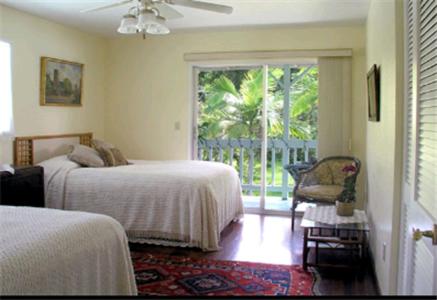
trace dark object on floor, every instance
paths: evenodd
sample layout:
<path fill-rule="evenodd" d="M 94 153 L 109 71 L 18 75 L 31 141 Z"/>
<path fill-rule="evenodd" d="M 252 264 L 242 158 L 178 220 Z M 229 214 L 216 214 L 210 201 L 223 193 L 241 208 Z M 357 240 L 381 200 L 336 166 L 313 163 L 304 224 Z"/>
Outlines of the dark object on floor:
<path fill-rule="evenodd" d="M 32 167 L 15 167 L 15 173 L 13 174 L 6 172 L 0 172 L 0 205 L 23 206 L 44 207 L 44 171 L 42 167 L 38 166 L 34 166 Z"/>
<path fill-rule="evenodd" d="M 224 261 L 204 259 L 195 259 L 184 256 L 153 255 L 148 253 L 132 252 L 132 256 L 139 295 L 160 296 L 226 296 L 283 295 L 313 295 L 312 287 L 316 277 L 311 273 L 304 271 L 301 266 L 295 265 L 290 266 L 234 261 Z"/>

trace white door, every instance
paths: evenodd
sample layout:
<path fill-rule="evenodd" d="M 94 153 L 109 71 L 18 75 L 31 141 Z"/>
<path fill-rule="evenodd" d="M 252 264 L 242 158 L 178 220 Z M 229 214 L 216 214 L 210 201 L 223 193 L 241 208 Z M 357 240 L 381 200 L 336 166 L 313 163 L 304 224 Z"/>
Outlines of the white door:
<path fill-rule="evenodd" d="M 437 0 L 406 0 L 405 4 L 406 18 L 406 73 L 405 156 L 403 185 L 402 230 L 400 245 L 400 256 L 398 290 L 399 294 L 414 295 L 437 295 L 437 224 L 437 200 L 437 36 Z M 418 234 L 413 234 L 413 229 L 427 232 L 422 236 Z"/>

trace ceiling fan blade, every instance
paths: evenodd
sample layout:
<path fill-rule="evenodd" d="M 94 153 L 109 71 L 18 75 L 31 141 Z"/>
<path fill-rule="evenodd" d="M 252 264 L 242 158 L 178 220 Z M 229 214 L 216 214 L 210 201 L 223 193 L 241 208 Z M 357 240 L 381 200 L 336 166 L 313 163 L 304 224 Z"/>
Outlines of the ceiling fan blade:
<path fill-rule="evenodd" d="M 205 2 L 190 0 L 166 0 L 167 3 L 170 4 L 188 7 L 198 9 L 206 10 L 219 13 L 231 14 L 233 12 L 233 8 L 229 6 L 216 4 Z"/>
<path fill-rule="evenodd" d="M 114 3 L 105 5 L 92 8 L 89 9 L 85 9 L 80 11 L 81 13 L 85 13 L 99 11 L 115 7 L 124 5 L 133 1 L 135 0 L 124 0 Z"/>
<path fill-rule="evenodd" d="M 185 17 L 183 15 L 173 8 L 165 3 L 155 3 L 154 6 L 159 10 L 160 16 L 161 16 L 168 20 L 181 18 Z"/>

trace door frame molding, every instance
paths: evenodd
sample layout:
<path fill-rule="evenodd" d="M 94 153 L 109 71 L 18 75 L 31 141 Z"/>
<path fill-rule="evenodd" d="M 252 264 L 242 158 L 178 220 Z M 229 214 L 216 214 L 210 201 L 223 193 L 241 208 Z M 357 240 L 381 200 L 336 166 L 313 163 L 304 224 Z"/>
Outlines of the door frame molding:
<path fill-rule="evenodd" d="M 404 19 L 403 25 L 404 33 L 404 41 L 403 45 L 404 49 L 403 61 L 404 65 L 404 83 L 403 123 L 403 153 L 402 155 L 403 163 L 401 183 L 401 204 L 400 223 L 399 221 L 400 228 L 399 232 L 398 255 L 397 293 L 401 295 L 409 294 L 407 282 L 411 282 L 411 270 L 405 271 L 405 268 L 411 265 L 405 260 L 410 256 L 411 248 L 409 244 L 405 244 L 406 237 L 404 236 L 407 224 L 407 215 L 409 208 L 409 199 L 413 194 L 411 190 L 411 186 L 406 182 L 408 157 L 408 140 L 407 136 L 408 132 L 408 82 L 409 78 L 408 69 L 408 7 L 408 0 L 404 0 L 404 9 L 403 13 Z M 411 122 L 413 127 L 412 130 L 413 140 L 415 140 L 415 123 L 413 119 Z M 410 170 L 412 176 L 411 181 L 415 180 L 415 174 L 414 170 Z M 415 119 L 414 112 L 414 103 L 413 106 L 412 118 Z M 413 43 L 413 52 L 415 47 L 414 42 Z M 413 79 L 413 91 L 414 89 L 414 77 Z M 412 144 L 413 147 L 412 152 L 415 148 Z"/>
<path fill-rule="evenodd" d="M 198 100 L 196 90 L 198 83 L 198 71 L 202 68 L 215 68 L 238 67 L 244 67 L 259 68 L 264 70 L 265 66 L 274 65 L 290 65 L 309 66 L 318 64 L 318 58 L 316 57 L 311 58 L 305 57 L 292 57 L 288 58 L 284 58 L 279 60 L 276 58 L 252 60 L 253 59 L 231 59 L 199 61 L 194 61 L 188 62 L 189 85 L 188 98 L 189 101 L 188 110 L 188 137 L 189 141 L 188 146 L 189 160 L 197 160 L 197 137 L 198 105 Z M 260 208 L 248 208 L 244 210 L 249 213 L 285 215 L 289 216 L 290 215 L 289 211 L 284 212 L 265 209 L 265 188 L 261 188 Z M 261 171 L 264 175 L 261 180 L 265 182 L 266 166 L 262 166 Z M 267 99 L 265 94 L 264 96 L 263 103 L 263 111 L 268 108 L 265 104 Z M 264 113 L 263 124 L 265 128 L 267 119 Z M 264 155 L 268 155 L 266 149 L 264 151 Z M 349 55 L 349 50 L 345 50 Z M 263 135 L 263 139 L 267 138 Z"/>
<path fill-rule="evenodd" d="M 302 59 L 304 58 L 309 59 L 321 57 L 352 57 L 352 49 L 326 49 L 306 50 L 287 50 L 265 51 L 254 51 L 222 52 L 188 53 L 184 54 L 184 60 L 188 62 L 204 62 L 219 61 L 217 62 L 226 61 L 245 61 L 249 60 L 258 62 L 268 60 L 282 61 L 295 58 Z"/>
<path fill-rule="evenodd" d="M 187 159 L 196 159 L 197 131 L 195 124 L 197 124 L 197 94 L 194 92 L 197 86 L 197 75 L 196 70 L 199 68 L 211 68 L 238 67 L 259 67 L 261 68 L 265 65 L 280 64 L 317 65 L 318 61 L 317 57 L 310 58 L 306 57 L 291 57 L 279 59 L 275 58 L 254 60 L 250 59 L 226 59 L 224 58 L 220 60 L 207 60 L 191 61 L 187 62 L 188 82 L 189 89 L 188 90 L 188 131 L 187 136 L 189 141 L 188 146 L 188 155 Z"/>

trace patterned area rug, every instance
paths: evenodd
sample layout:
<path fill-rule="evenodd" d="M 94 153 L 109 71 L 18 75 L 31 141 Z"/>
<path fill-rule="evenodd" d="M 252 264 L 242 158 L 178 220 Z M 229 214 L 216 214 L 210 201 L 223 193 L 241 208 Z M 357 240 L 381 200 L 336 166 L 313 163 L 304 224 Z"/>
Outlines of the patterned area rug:
<path fill-rule="evenodd" d="M 223 261 L 203 259 L 194 259 L 186 257 L 159 255 L 153 255 L 145 253 L 131 252 L 132 256 L 139 295 L 162 296 L 221 296 L 286 295 L 313 295 L 312 288 L 315 277 L 309 272 L 304 271 L 298 264 L 290 266 L 234 261 Z"/>

